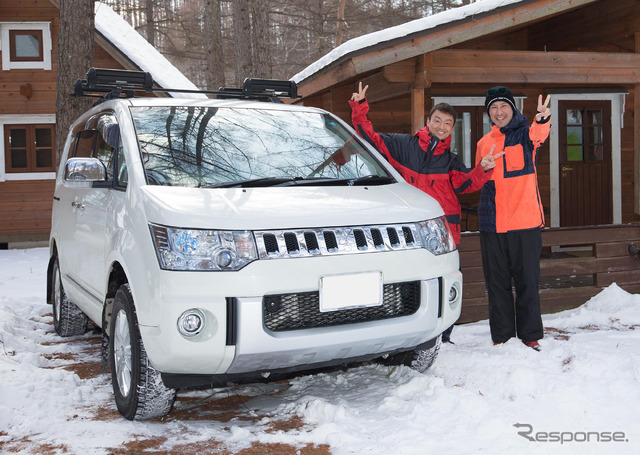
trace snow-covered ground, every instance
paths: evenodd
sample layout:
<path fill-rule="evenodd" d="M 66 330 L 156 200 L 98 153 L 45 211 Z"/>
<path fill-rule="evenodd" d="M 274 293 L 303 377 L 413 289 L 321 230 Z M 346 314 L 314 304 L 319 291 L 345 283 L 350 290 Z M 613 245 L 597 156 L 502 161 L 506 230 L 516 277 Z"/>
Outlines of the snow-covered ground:
<path fill-rule="evenodd" d="M 267 453 L 272 453 L 393 454 L 532 454 L 547 453 L 570 454 L 640 454 L 640 295 L 630 295 L 614 284 L 576 310 L 543 316 L 546 330 L 542 352 L 536 352 L 513 340 L 496 348 L 491 344 L 487 321 L 457 327 L 452 335 L 456 345 L 444 345 L 433 368 L 423 375 L 404 367 L 367 366 L 304 376 L 272 384 L 250 384 L 206 391 L 179 392 L 173 414 L 153 422 L 130 422 L 118 416 L 113 401 L 109 375 L 99 372 L 99 335 L 95 332 L 62 341 L 53 331 L 51 309 L 45 302 L 47 249 L 0 251 L 0 453 L 140 453 L 144 449 L 153 453 Z"/>

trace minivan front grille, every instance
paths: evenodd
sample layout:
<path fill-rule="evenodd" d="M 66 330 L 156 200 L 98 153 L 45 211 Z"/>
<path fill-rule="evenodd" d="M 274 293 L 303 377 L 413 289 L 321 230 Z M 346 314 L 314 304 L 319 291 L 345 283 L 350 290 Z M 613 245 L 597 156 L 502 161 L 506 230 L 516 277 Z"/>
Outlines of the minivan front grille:
<path fill-rule="evenodd" d="M 340 325 L 379 320 L 411 315 L 419 310 L 420 302 L 420 281 L 388 284 L 383 285 L 383 304 L 375 307 L 356 308 L 327 312 L 319 312 L 319 291 L 288 294 L 264 295 L 263 300 L 263 315 L 265 326 L 272 331 L 287 331 Z"/>
<path fill-rule="evenodd" d="M 292 230 L 280 230 L 254 231 L 260 259 L 278 259 L 298 257 L 323 256 L 414 249 L 423 248 L 415 222 L 403 224 L 364 226 L 317 228 Z"/>

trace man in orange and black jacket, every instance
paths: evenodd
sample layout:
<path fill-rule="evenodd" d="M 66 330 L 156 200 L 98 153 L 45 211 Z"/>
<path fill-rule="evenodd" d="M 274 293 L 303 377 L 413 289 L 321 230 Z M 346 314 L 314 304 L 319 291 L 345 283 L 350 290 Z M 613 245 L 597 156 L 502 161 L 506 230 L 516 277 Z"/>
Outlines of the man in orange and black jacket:
<path fill-rule="evenodd" d="M 368 86 L 363 87 L 360 82 L 358 92 L 353 93 L 350 103 L 352 110 L 352 124 L 359 134 L 385 156 L 390 163 L 409 183 L 433 197 L 441 204 L 457 245 L 460 245 L 460 231 L 461 209 L 456 194 L 478 191 L 491 175 L 491 170 L 495 165 L 495 157 L 492 151 L 482 158 L 473 169 L 466 168 L 457 154 L 450 152 L 451 135 L 456 119 L 456 112 L 449 104 L 441 103 L 433 107 L 428 116 L 427 125 L 414 134 L 380 134 L 375 132 L 372 123 L 365 117 L 370 109 L 365 96 Z M 443 342 L 450 342 L 451 326 L 442 335 Z"/>
<path fill-rule="evenodd" d="M 540 351 L 538 340 L 543 337 L 543 329 L 538 291 L 542 242 L 540 229 L 544 226 L 544 215 L 537 182 L 537 152 L 548 136 L 550 128 L 549 95 L 543 104 L 540 94 L 535 121 L 529 127 L 526 119 L 518 110 L 511 91 L 502 85 L 487 90 L 485 105 L 492 123 L 492 130 L 479 140 L 477 147 L 476 162 L 480 161 L 494 149 L 503 152 L 502 159 L 498 159 L 492 176 L 481 190 L 478 214 L 483 266 L 488 293 L 491 336 L 494 344 L 500 344 L 517 335 L 525 345 Z M 512 292 L 512 279 L 516 290 L 515 303 Z"/>

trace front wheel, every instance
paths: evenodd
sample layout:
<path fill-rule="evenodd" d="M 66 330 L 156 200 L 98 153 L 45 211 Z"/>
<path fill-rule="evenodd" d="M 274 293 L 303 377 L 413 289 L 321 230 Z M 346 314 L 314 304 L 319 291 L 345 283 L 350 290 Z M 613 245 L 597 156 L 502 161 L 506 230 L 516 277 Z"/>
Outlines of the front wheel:
<path fill-rule="evenodd" d="M 388 356 L 387 358 L 382 360 L 382 363 L 386 365 L 405 365 L 421 373 L 427 371 L 434 363 L 438 355 L 441 344 L 441 334 L 438 337 L 432 340 L 418 349 L 402 352 Z"/>
<path fill-rule="evenodd" d="M 128 283 L 120 287 L 115 296 L 111 318 L 109 357 L 111 368 L 112 382 L 117 408 L 124 417 L 130 420 L 144 420 L 163 416 L 169 413 L 175 400 L 176 390 L 167 388 L 162 381 L 161 374 L 150 365 L 139 332 L 133 299 Z"/>
<path fill-rule="evenodd" d="M 66 337 L 80 335 L 86 332 L 88 323 L 88 317 L 74 304 L 68 299 L 61 280 L 61 274 L 57 256 L 51 270 L 52 276 L 51 300 L 53 305 L 53 317 L 54 329 L 59 336 Z"/>

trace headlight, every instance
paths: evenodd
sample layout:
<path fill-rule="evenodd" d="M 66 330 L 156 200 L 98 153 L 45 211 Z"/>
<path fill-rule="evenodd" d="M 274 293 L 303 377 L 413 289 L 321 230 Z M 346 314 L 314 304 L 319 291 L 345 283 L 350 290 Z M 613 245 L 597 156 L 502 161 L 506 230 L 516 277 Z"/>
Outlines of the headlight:
<path fill-rule="evenodd" d="M 231 271 L 240 269 L 258 258 L 254 237 L 250 231 L 223 231 L 173 228 L 150 224 L 150 228 L 156 252 L 161 268 L 166 270 L 213 271 L 227 270 Z"/>
<path fill-rule="evenodd" d="M 447 221 L 444 217 L 437 218 L 418 223 L 418 230 L 420 233 L 423 246 L 428 250 L 435 255 L 438 255 L 451 252 L 456 250 L 456 245 Z"/>

